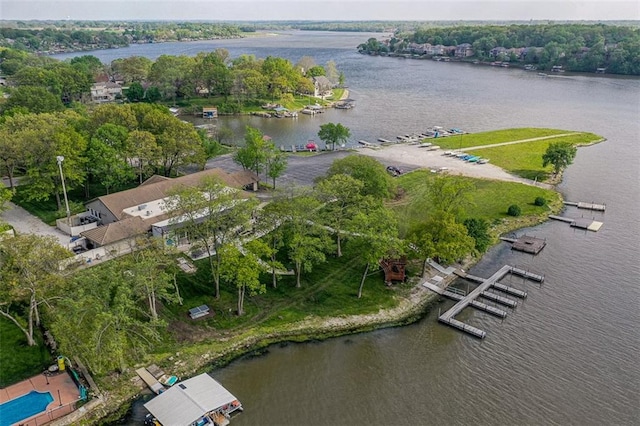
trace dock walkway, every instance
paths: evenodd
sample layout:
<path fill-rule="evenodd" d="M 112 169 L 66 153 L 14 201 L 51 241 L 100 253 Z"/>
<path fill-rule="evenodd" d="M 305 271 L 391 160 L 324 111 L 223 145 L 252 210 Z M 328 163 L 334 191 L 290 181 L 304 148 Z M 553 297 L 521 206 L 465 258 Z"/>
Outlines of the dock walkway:
<path fill-rule="evenodd" d="M 517 297 L 526 298 L 528 293 L 497 282 L 508 274 L 514 274 L 530 280 L 542 283 L 545 277 L 517 267 L 506 265 L 487 279 L 475 276 L 459 270 L 453 271 L 456 275 L 465 279 L 479 283 L 478 287 L 466 295 L 451 291 L 429 282 L 424 282 L 423 286 L 443 296 L 458 301 L 455 305 L 439 316 L 438 321 L 444 323 L 481 339 L 486 336 L 486 332 L 455 319 L 456 315 L 462 311 L 465 307 L 470 306 L 484 311 L 498 317 L 503 318 L 507 317 L 507 312 L 503 310 L 476 300 L 479 296 L 512 308 L 517 307 L 517 301 L 489 291 L 491 287 Z"/>

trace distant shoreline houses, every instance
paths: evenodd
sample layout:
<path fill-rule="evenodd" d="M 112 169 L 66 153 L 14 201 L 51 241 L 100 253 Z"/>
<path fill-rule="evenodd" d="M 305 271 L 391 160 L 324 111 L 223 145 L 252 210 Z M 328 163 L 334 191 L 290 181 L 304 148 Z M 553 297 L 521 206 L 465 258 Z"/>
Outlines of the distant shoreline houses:
<path fill-rule="evenodd" d="M 478 63 L 483 62 L 504 67 L 515 66 L 521 66 L 527 70 L 538 69 L 533 65 L 538 65 L 545 52 L 545 48 L 535 46 L 506 48 L 502 46 L 497 46 L 478 54 L 470 43 L 462 43 L 454 46 L 438 44 L 407 42 L 396 43 L 390 39 L 384 39 L 373 43 L 373 49 L 371 44 L 363 44 L 358 47 L 358 53 L 376 56 L 382 56 L 419 59 L 430 59 L 447 62 L 452 61 L 471 62 Z M 592 50 L 588 47 L 582 47 L 575 52 L 568 54 L 560 52 L 558 56 L 562 65 L 567 61 L 582 61 Z M 558 72 L 558 67 L 562 68 L 563 73 L 568 67 L 552 63 L 546 66 L 551 71 Z M 594 73 L 602 74 L 606 73 L 607 68 L 601 66 L 592 69 Z M 606 52 L 610 52 L 616 48 L 617 44 L 608 44 L 604 46 Z"/>

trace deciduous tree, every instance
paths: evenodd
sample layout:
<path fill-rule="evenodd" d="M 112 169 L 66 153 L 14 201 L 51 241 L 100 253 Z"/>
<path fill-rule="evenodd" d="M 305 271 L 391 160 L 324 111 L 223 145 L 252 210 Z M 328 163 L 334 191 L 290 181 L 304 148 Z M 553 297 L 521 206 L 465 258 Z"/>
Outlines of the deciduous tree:
<path fill-rule="evenodd" d="M 350 138 L 351 134 L 350 129 L 346 127 L 341 124 L 327 123 L 328 124 L 321 125 L 318 134 L 319 138 L 323 141 L 328 145 L 331 144 L 333 150 L 335 150 L 335 145 L 344 143 Z"/>
<path fill-rule="evenodd" d="M 577 152 L 577 148 L 569 142 L 551 142 L 542 158 L 543 160 L 543 166 L 552 165 L 554 169 L 554 173 L 557 174 L 561 172 L 565 168 L 572 163 Z"/>
<path fill-rule="evenodd" d="M 193 251 L 202 250 L 206 252 L 209 260 L 209 264 L 215 288 L 215 297 L 220 298 L 220 277 L 223 254 L 221 249 L 225 244 L 230 244 L 237 238 L 237 234 L 242 227 L 247 225 L 256 207 L 257 202 L 253 199 L 247 199 L 241 191 L 227 187 L 218 179 L 211 177 L 202 180 L 200 184 L 194 187 L 177 188 L 166 202 L 166 209 L 173 218 L 171 222 L 178 240 L 181 235 L 186 235 L 191 242 Z"/>
<path fill-rule="evenodd" d="M 26 234 L 0 240 L 0 314 L 13 322 L 25 335 L 29 346 L 35 345 L 34 328 L 40 325 L 40 305 L 49 303 L 52 298 L 61 296 L 60 292 L 64 281 L 63 277 L 59 273 L 59 261 L 71 256 L 70 252 L 62 247 L 55 238 L 41 236 L 33 234 Z"/>

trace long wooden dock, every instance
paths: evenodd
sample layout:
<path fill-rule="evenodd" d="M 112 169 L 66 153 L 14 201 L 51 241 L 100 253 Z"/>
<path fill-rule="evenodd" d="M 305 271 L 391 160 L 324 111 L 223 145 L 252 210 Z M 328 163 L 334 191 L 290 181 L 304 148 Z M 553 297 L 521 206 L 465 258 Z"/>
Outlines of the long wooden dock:
<path fill-rule="evenodd" d="M 490 287 L 524 299 L 528 293 L 497 282 L 508 274 L 514 274 L 533 281 L 544 282 L 544 276 L 516 267 L 505 265 L 490 277 L 485 279 L 462 271 L 455 271 L 455 274 L 463 278 L 479 283 L 477 288 L 465 295 L 442 288 L 434 284 L 426 282 L 423 286 L 443 296 L 458 301 L 455 305 L 439 316 L 437 320 L 481 339 L 486 336 L 486 332 L 475 327 L 466 324 L 453 318 L 467 306 L 471 306 L 501 318 L 506 318 L 507 312 L 476 300 L 479 296 L 512 308 L 517 307 L 517 301 L 489 291 Z"/>
<path fill-rule="evenodd" d="M 564 201 L 563 204 L 567 205 L 574 206 L 580 209 L 584 209 L 596 211 L 600 211 L 604 212 L 606 209 L 606 205 L 604 204 L 600 204 L 584 202 L 576 202 Z"/>

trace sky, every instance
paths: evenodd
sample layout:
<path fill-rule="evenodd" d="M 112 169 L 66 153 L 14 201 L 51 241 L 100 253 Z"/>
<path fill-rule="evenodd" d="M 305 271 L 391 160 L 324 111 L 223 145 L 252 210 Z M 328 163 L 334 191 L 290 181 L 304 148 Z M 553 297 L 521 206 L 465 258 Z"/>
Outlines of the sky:
<path fill-rule="evenodd" d="M 239 20 L 243 21 L 262 20 L 421 20 L 428 21 L 447 20 L 640 20 L 640 0 L 171 0 L 63 0 L 59 1 L 35 0 L 0 0 L 0 20 L 187 20 L 208 21 Z"/>

